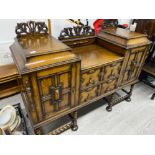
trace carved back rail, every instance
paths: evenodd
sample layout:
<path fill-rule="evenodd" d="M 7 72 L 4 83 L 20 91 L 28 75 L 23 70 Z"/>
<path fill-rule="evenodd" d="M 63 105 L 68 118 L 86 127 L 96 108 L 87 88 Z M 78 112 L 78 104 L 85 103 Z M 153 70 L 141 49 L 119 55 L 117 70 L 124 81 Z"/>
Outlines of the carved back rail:
<path fill-rule="evenodd" d="M 59 38 L 59 40 L 65 40 L 69 39 L 80 38 L 92 36 L 95 36 L 95 32 L 94 29 L 93 29 L 89 26 L 80 26 L 82 27 L 76 26 L 78 27 L 72 27 L 64 28 L 61 32 Z"/>
<path fill-rule="evenodd" d="M 33 21 L 29 21 L 25 23 L 17 23 L 17 25 L 15 31 L 17 35 L 17 38 L 22 36 L 31 35 L 44 34 L 48 34 L 48 28 L 46 24 L 44 23 L 46 22 L 37 22 Z"/>

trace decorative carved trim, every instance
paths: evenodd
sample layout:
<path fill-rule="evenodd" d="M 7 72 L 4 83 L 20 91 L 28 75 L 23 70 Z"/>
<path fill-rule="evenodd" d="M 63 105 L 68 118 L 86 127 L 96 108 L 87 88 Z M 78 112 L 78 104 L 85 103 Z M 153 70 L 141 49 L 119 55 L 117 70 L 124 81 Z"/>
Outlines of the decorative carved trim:
<path fill-rule="evenodd" d="M 25 23 L 17 23 L 17 25 L 15 31 L 17 35 L 17 37 L 19 37 L 27 35 L 43 34 L 48 34 L 48 29 L 46 24 L 44 23 L 46 22 L 37 22 L 33 21 L 29 21 Z"/>
<path fill-rule="evenodd" d="M 61 32 L 59 38 L 59 40 L 71 39 L 76 38 L 82 37 L 95 36 L 95 32 L 94 29 L 93 29 L 89 26 L 83 26 L 79 27 L 75 27 L 71 28 L 73 27 L 64 28 Z"/>
<path fill-rule="evenodd" d="M 63 125 L 56 129 L 48 133 L 48 135 L 56 135 L 60 134 L 65 131 L 71 128 L 72 124 L 73 123 L 69 123 L 64 125 Z"/>

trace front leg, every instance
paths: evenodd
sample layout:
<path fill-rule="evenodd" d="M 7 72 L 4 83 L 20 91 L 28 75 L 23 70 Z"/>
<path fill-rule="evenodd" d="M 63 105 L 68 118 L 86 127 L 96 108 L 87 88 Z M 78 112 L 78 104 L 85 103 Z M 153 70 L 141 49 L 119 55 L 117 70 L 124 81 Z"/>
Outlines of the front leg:
<path fill-rule="evenodd" d="M 106 108 L 107 111 L 110 112 L 112 111 L 112 109 L 114 98 L 114 94 L 112 94 L 111 97 L 110 101 L 108 102 L 108 106 Z"/>
<path fill-rule="evenodd" d="M 74 112 L 70 115 L 72 119 L 72 123 L 71 127 L 72 131 L 77 131 L 78 130 L 77 119 L 77 111 Z"/>
<path fill-rule="evenodd" d="M 134 87 L 134 83 L 132 86 L 131 84 L 130 91 L 126 94 L 128 94 L 128 97 L 126 99 L 127 102 L 131 102 L 131 98 L 133 89 Z"/>

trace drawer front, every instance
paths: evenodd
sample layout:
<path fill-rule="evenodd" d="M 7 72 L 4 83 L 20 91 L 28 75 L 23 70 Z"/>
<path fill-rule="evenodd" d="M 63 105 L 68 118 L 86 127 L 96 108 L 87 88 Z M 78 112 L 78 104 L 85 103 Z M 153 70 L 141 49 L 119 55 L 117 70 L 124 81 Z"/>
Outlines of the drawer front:
<path fill-rule="evenodd" d="M 104 94 L 109 92 L 117 88 L 118 78 L 112 80 L 110 80 L 106 82 L 104 82 L 101 86 L 101 94 Z"/>
<path fill-rule="evenodd" d="M 123 61 L 119 61 L 121 62 L 114 62 L 114 63 L 104 67 L 102 73 L 103 74 L 103 78 L 101 86 L 101 94 L 104 94 L 109 92 L 117 88 L 118 84 L 118 82 L 120 75 L 122 65 Z"/>
<path fill-rule="evenodd" d="M 93 69 L 88 71 L 84 71 L 82 75 L 81 83 L 82 87 L 81 86 L 80 100 L 80 104 L 86 102 L 87 102 L 97 97 L 98 96 L 108 92 L 116 88 L 117 86 L 120 73 L 123 60 L 118 62 L 114 62 L 105 66 L 99 67 L 101 68 Z"/>
<path fill-rule="evenodd" d="M 97 97 L 98 95 L 98 87 L 96 86 L 97 87 L 93 87 L 87 88 L 87 89 L 82 91 L 80 94 L 80 103 L 88 102 L 89 101 Z"/>
<path fill-rule="evenodd" d="M 98 83 L 100 79 L 100 69 L 91 69 L 82 73 L 81 82 L 82 89 L 91 85 L 94 85 Z"/>
<path fill-rule="evenodd" d="M 140 47 L 142 48 L 133 49 L 130 54 L 129 57 L 126 68 L 124 71 L 124 76 L 122 82 L 123 84 L 128 82 L 133 81 L 137 79 L 138 79 L 139 74 L 143 64 L 145 60 L 144 59 L 146 54 L 145 50 L 146 52 L 146 47 Z"/>
<path fill-rule="evenodd" d="M 115 62 L 111 64 L 104 67 L 103 68 L 102 73 L 101 73 L 103 76 L 102 81 L 107 82 L 105 81 L 110 81 L 114 79 L 119 77 L 122 65 L 122 61 L 118 62 Z"/>

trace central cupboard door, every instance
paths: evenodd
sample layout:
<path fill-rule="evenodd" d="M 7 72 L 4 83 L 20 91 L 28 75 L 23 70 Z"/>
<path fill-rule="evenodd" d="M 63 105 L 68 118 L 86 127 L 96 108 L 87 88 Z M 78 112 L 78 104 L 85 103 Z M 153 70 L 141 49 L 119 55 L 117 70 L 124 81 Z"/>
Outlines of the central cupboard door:
<path fill-rule="evenodd" d="M 120 75 L 123 59 L 122 59 L 118 61 L 115 61 L 107 65 L 97 68 L 93 69 L 93 68 L 82 72 L 81 81 L 80 102 L 80 104 L 91 101 L 99 96 L 109 92 L 117 88 L 118 82 L 119 77 Z"/>
<path fill-rule="evenodd" d="M 75 92 L 74 94 L 75 90 L 75 75 L 74 70 L 70 65 L 66 65 L 66 66 L 57 67 L 52 69 L 50 69 L 43 71 L 37 73 L 37 77 L 39 93 L 40 96 L 42 113 L 43 117 L 47 117 L 53 115 L 62 111 L 65 110 L 69 109 L 75 105 Z"/>

